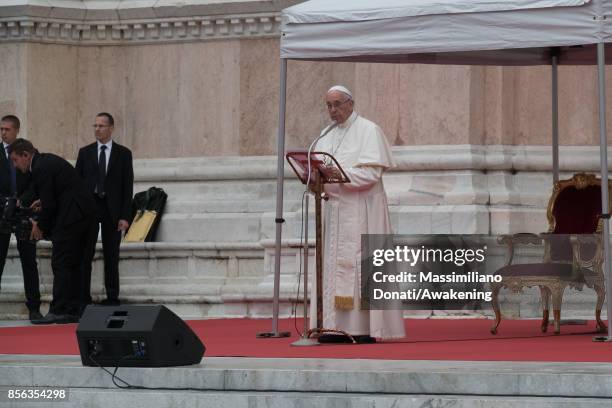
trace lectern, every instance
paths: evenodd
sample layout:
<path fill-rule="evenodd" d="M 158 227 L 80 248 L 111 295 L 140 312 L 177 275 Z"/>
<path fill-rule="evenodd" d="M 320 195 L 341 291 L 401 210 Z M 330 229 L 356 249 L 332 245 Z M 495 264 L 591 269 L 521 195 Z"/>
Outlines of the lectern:
<path fill-rule="evenodd" d="M 316 272 L 315 276 L 316 280 L 317 308 L 317 329 L 321 329 L 323 325 L 323 305 L 322 301 L 323 295 L 323 266 L 321 202 L 325 198 L 323 185 L 333 183 L 348 183 L 350 180 L 335 158 L 331 154 L 324 152 L 310 152 L 306 150 L 294 150 L 286 152 L 286 159 L 302 183 L 308 186 L 315 199 L 315 211 L 316 239 L 315 244 L 316 252 L 315 256 Z M 306 221 L 305 233 L 304 256 L 304 332 L 307 332 L 307 291 L 308 261 L 308 244 L 307 236 L 308 222 Z M 307 221 L 308 213 L 308 207 L 306 206 L 305 216 Z"/>

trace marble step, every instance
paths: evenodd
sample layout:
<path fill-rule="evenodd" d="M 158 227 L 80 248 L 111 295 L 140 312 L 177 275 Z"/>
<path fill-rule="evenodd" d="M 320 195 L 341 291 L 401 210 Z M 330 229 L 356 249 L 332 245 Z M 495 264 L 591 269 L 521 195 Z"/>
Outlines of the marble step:
<path fill-rule="evenodd" d="M 83 367 L 78 356 L 40 356 L 0 355 L 0 407 L 8 406 L 23 407 L 25 402 L 7 402 L 5 391 L 14 389 L 54 387 L 68 391 L 69 400 L 63 407 L 95 407 L 124 406 L 153 408 L 162 407 L 319 407 L 449 407 L 609 407 L 612 396 L 612 363 L 470 362 L 442 361 L 408 361 L 341 359 L 272 359 L 204 357 L 201 364 L 186 367 L 148 368 L 120 368 L 117 375 L 131 385 L 158 388 L 154 390 L 118 390 L 113 384 L 109 374 L 96 367 Z"/>
<path fill-rule="evenodd" d="M 519 362 L 429 361 L 293 358 L 288 359 L 212 357 L 204 357 L 200 364 L 182 367 L 148 368 L 135 368 L 121 367 L 117 373 L 120 378 L 135 386 L 178 388 L 192 388 L 201 391 L 222 391 L 362 393 L 446 395 L 474 395 L 571 398 L 612 398 L 612 363 L 540 362 Z M 0 355 L 0 386 L 36 386 L 114 389 L 110 375 L 96 367 L 83 367 L 79 356 Z"/>
<path fill-rule="evenodd" d="M 274 258 L 274 240 L 268 239 L 254 242 L 176 242 L 134 243 L 122 245 L 120 263 L 121 289 L 120 298 L 128 303 L 164 304 L 184 318 L 221 317 L 270 317 L 272 313 Z M 0 295 L 0 319 L 24 319 L 28 316 L 24 303 L 23 281 L 20 263 L 14 241 L 9 250 L 9 255 L 2 277 Z M 284 240 L 281 254 L 280 317 L 291 316 L 291 307 L 296 298 L 300 256 L 299 240 Z M 500 294 L 500 301 L 504 318 L 537 318 L 541 316 L 539 289 L 527 288 L 520 295 L 504 289 Z M 562 319 L 594 318 L 595 294 L 593 290 L 586 288 L 582 291 L 566 289 L 563 300 Z M 43 303 L 50 301 L 53 280 L 50 262 L 50 243 L 44 241 L 38 244 L 38 257 Z M 93 267 L 91 289 L 95 302 L 105 298 L 103 282 L 103 266 L 101 248 L 99 244 Z M 480 316 L 493 316 L 488 304 L 474 313 Z M 313 273 L 315 252 L 311 245 L 309 273 Z M 607 308 L 604 304 L 603 311 L 605 317 Z M 223 227 L 219 225 L 218 230 L 223 232 Z M 311 274 L 310 283 L 314 281 Z"/>
<path fill-rule="evenodd" d="M 251 392 L 183 391 L 123 390 L 105 390 L 76 388 L 69 391 L 69 402 L 61 403 L 61 407 L 71 407 L 106 408 L 112 406 L 122 406 L 154 408 L 179 407 L 207 408 L 218 407 L 249 408 L 382 408 L 408 408 L 417 407 L 440 408 L 573 408 L 606 408 L 610 406 L 610 400 L 597 398 L 519 397 L 440 395 L 364 394 L 348 393 Z M 27 403 L 22 401 L 0 402 L 0 407 L 37 408 L 41 406 L 40 402 Z"/>

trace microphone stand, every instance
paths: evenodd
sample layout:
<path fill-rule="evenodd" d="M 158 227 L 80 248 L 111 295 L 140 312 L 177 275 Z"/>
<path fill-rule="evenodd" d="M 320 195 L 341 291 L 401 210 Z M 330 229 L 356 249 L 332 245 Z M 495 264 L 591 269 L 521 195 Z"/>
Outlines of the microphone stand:
<path fill-rule="evenodd" d="M 321 344 L 316 340 L 309 338 L 308 301 L 308 271 L 309 255 L 308 232 L 309 197 L 307 194 L 306 198 L 304 220 L 304 244 L 303 248 L 304 266 L 303 314 L 303 329 L 301 338 L 290 345 L 294 346 L 313 346 Z M 324 130 L 321 135 L 312 142 L 309 147 L 307 156 L 308 166 L 308 176 L 306 186 L 307 191 L 315 194 L 317 217 L 320 216 L 320 202 L 322 190 L 320 175 L 317 170 L 314 176 L 314 184 L 312 189 L 310 189 L 310 184 L 312 176 L 311 161 L 311 155 L 312 149 L 320 139 L 327 135 L 330 131 L 336 127 L 338 123 L 333 123 Z M 321 301 L 322 292 L 320 289 L 321 281 L 317 287 L 317 302 Z M 322 316 L 319 316 L 319 308 L 317 308 L 317 326 L 321 325 Z M 322 249 L 317 246 L 317 262 L 318 264 Z M 321 233 L 321 231 L 317 231 L 317 235 Z M 316 225 L 318 230 L 320 226 Z"/>

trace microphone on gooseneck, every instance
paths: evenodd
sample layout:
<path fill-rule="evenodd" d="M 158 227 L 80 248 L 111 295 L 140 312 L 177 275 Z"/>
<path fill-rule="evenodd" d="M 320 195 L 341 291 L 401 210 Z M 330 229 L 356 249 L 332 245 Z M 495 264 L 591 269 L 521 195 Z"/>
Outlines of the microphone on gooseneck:
<path fill-rule="evenodd" d="M 332 124 L 328 125 L 314 141 L 310 145 L 308 150 L 309 154 L 312 148 L 319 140 L 325 136 L 332 130 L 338 126 L 338 122 L 333 122 Z"/>

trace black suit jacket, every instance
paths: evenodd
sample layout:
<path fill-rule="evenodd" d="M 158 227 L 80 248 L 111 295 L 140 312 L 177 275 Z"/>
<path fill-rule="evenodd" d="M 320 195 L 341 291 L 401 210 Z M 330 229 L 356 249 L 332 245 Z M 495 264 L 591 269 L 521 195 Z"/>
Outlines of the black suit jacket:
<path fill-rule="evenodd" d="M 129 149 L 113 141 L 110 157 L 108 163 L 105 181 L 105 193 L 106 203 L 113 223 L 117 224 L 120 219 L 131 221 L 131 206 L 133 194 L 133 185 L 134 177 L 133 173 L 132 154 Z M 76 169 L 78 173 L 85 181 L 89 192 L 93 195 L 95 191 L 96 183 L 98 176 L 98 148 L 97 141 L 80 149 L 76 164 Z"/>
<path fill-rule="evenodd" d="M 33 185 L 30 182 L 30 173 L 22 173 L 16 169 L 16 183 L 17 197 L 22 201 L 22 206 L 27 207 L 36 199 Z M 11 185 L 10 174 L 9 160 L 4 153 L 4 148 L 2 143 L 0 143 L 0 196 L 4 197 L 8 197 L 11 195 L 10 188 Z"/>
<path fill-rule="evenodd" d="M 83 181 L 69 162 L 62 158 L 53 154 L 45 153 L 36 153 L 33 157 L 31 167 L 31 179 L 35 190 L 41 201 L 42 208 L 39 217 L 38 224 L 47 238 L 50 234 L 53 241 L 70 237 L 70 227 L 78 222 L 93 216 L 96 211 L 96 205 L 93 198 L 86 188 Z"/>

